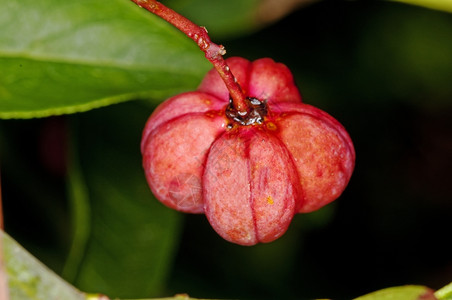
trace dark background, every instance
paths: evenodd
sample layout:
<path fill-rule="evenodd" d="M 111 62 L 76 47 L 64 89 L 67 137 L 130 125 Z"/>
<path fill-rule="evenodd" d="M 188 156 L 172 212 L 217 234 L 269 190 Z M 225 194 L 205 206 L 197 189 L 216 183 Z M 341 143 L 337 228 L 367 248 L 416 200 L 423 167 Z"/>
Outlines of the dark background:
<path fill-rule="evenodd" d="M 437 289 L 452 281 L 452 261 L 449 243 L 452 224 L 452 14 L 390 2 L 367 2 L 324 1 L 299 9 L 278 22 L 260 30 L 238 38 L 229 38 L 223 41 L 229 56 L 242 56 L 251 60 L 263 57 L 270 57 L 287 65 L 293 72 L 305 102 L 325 110 L 339 120 L 349 131 L 357 152 L 356 168 L 348 187 L 337 201 L 314 213 L 296 216 L 286 235 L 274 243 L 252 247 L 237 246 L 222 240 L 212 229 L 203 215 L 185 215 L 181 239 L 164 294 L 187 293 L 193 297 L 214 298 L 306 299 L 326 297 L 348 299 L 385 287 L 408 284 L 421 284 Z M 65 128 L 66 117 L 48 119 L 2 121 L 4 141 L 19 145 L 15 149 L 23 158 L 19 161 L 2 160 L 2 180 L 3 198 L 16 201 L 4 201 L 5 224 L 8 231 L 28 249 L 57 271 L 62 264 L 68 241 L 60 241 L 56 232 L 67 232 L 69 225 L 67 202 L 30 204 L 29 200 L 44 188 L 51 188 L 50 194 L 65 195 L 64 164 L 64 145 L 56 141 L 50 164 L 40 153 L 44 130 L 48 125 L 58 141 L 62 133 L 54 128 Z M 19 183 L 23 165 L 43 174 L 33 188 L 23 189 Z M 59 218 L 57 229 L 45 218 Z M 135 105 L 129 102 L 116 107 Z M 146 115 L 136 117 L 145 121 Z"/>

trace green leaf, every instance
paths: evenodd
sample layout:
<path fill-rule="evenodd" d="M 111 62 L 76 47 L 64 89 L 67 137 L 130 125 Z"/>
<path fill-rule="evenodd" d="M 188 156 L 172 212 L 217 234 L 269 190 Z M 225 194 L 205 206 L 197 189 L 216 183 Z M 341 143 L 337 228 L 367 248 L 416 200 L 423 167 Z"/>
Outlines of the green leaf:
<path fill-rule="evenodd" d="M 169 271 L 179 236 L 181 214 L 165 207 L 153 197 L 147 184 L 141 164 L 141 155 L 139 149 L 142 129 L 150 112 L 149 108 L 134 102 L 114 106 L 73 116 L 73 124 L 75 140 L 72 148 L 78 151 L 71 157 L 75 159 L 71 164 L 71 188 L 74 205 L 78 214 L 75 230 L 82 227 L 73 247 L 73 254 L 66 275 L 79 289 L 90 292 L 98 292 L 114 297 L 148 297 L 160 295 Z"/>
<path fill-rule="evenodd" d="M 435 296 L 440 300 L 452 300 L 452 282 L 447 285 L 443 287 L 435 292 Z"/>
<path fill-rule="evenodd" d="M 85 299 L 85 295 L 68 284 L 30 254 L 15 241 L 0 229 L 0 252 L 3 245 L 3 257 L 8 281 L 8 285 L 10 300 L 55 300 L 59 299 L 72 300 L 80 300 Z"/>
<path fill-rule="evenodd" d="M 195 88 L 210 66 L 196 44 L 170 25 L 128 0 L 90 0 L 72 1 L 44 0 L 36 1 L 30 0 L 18 1 L 0 0 L 0 70 L 0 118 L 28 118 L 79 112 L 137 98 L 151 98 L 160 99 L 184 90 Z"/>
<path fill-rule="evenodd" d="M 424 286 L 408 285 L 405 286 L 391 287 L 374 292 L 354 299 L 355 300 L 422 300 L 433 300 L 437 298 L 435 298 L 432 290 Z"/>
<path fill-rule="evenodd" d="M 452 12 L 452 1 L 448 0 L 391 0 L 405 3 L 410 4 L 422 6 L 433 9 L 438 10 L 440 10 L 448 12 Z"/>
<path fill-rule="evenodd" d="M 73 287 L 57 275 L 34 257 L 28 252 L 12 238 L 0 228 L 0 258 L 3 258 L 5 270 L 0 263 L 0 278 L 3 279 L 2 275 L 6 274 L 8 281 L 7 283 L 9 300 L 103 300 L 108 299 L 100 294 L 85 294 Z M 180 294 L 173 297 L 163 298 L 153 298 L 153 300 L 197 300 L 184 294 Z"/>

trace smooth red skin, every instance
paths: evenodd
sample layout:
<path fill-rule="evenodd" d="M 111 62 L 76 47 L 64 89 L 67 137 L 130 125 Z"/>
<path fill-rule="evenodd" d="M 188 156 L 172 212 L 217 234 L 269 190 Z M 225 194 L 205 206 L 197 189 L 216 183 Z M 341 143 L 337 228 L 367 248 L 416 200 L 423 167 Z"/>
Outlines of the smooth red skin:
<path fill-rule="evenodd" d="M 354 168 L 355 152 L 349 135 L 339 122 L 323 111 L 301 102 L 301 96 L 293 81 L 292 75 L 287 67 L 268 58 L 261 59 L 251 62 L 242 58 L 235 57 L 227 59 L 227 63 L 246 95 L 267 101 L 268 113 L 261 125 L 244 126 L 237 124 L 229 128 L 230 121 L 225 114 L 225 109 L 229 102 L 229 92 L 217 72 L 213 69 L 207 74 L 197 91 L 180 94 L 167 100 L 156 109 L 149 119 L 144 129 L 141 147 L 146 178 L 155 196 L 166 205 L 180 211 L 192 213 L 205 213 L 213 228 L 226 240 L 243 245 L 253 245 L 259 242 L 270 242 L 281 236 L 287 229 L 295 213 L 314 211 L 338 198 L 348 183 Z"/>

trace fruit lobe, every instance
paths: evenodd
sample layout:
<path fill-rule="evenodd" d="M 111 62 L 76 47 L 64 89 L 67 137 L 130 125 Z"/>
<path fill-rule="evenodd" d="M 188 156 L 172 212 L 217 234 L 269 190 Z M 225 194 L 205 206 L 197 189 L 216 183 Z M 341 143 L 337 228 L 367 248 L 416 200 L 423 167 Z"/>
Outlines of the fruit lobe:
<path fill-rule="evenodd" d="M 300 94 L 287 67 L 268 58 L 259 59 L 252 62 L 242 58 L 233 57 L 226 60 L 227 64 L 250 103 L 248 107 L 256 107 L 244 118 L 231 107 L 228 89 L 216 70 L 209 71 L 197 90 L 172 97 L 159 106 L 150 117 L 143 132 L 141 148 L 145 173 L 152 192 L 164 204 L 179 211 L 205 214 L 215 231 L 228 241 L 243 245 L 253 245 L 259 242 L 270 242 L 281 236 L 287 229 L 295 213 L 304 213 L 316 210 L 339 197 L 348 183 L 354 167 L 355 153 L 350 137 L 341 124 L 328 114 L 312 106 L 302 103 Z"/>

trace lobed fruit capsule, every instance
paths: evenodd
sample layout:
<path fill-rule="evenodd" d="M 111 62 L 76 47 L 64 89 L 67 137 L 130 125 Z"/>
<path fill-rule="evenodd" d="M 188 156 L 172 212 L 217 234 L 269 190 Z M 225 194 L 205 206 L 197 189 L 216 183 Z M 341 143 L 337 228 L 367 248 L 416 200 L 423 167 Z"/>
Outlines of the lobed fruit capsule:
<path fill-rule="evenodd" d="M 160 105 L 149 118 L 144 130 L 141 145 L 145 174 L 152 192 L 164 204 L 179 211 L 193 213 L 205 213 L 214 230 L 226 240 L 242 245 L 271 242 L 285 233 L 295 213 L 307 213 L 318 209 L 339 197 L 348 183 L 354 168 L 355 156 L 354 147 L 348 134 L 340 123 L 322 110 L 303 103 L 290 71 L 287 67 L 268 58 L 259 59 L 252 62 L 236 56 L 225 60 L 247 98 L 248 114 L 236 110 L 231 102 L 228 89 L 217 71 L 213 69 L 207 74 L 197 90 L 172 97 Z"/>

